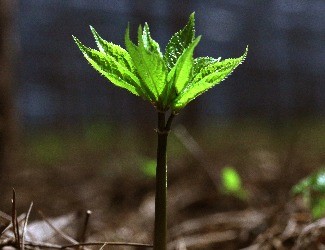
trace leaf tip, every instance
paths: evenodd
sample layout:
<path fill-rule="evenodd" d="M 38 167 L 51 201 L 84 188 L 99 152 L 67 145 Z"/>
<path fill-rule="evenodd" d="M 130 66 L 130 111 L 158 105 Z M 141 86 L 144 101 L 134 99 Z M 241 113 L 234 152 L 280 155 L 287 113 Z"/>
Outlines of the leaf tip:
<path fill-rule="evenodd" d="M 78 46 L 82 44 L 81 43 L 78 38 L 73 35 L 72 36 L 72 37 L 75 42 Z"/>
<path fill-rule="evenodd" d="M 127 27 L 125 33 L 124 40 L 125 38 L 125 44 L 127 45 L 130 41 L 130 24 L 128 21 Z"/>
<path fill-rule="evenodd" d="M 249 45 L 246 45 L 245 52 L 244 54 L 247 55 L 249 50 Z"/>
<path fill-rule="evenodd" d="M 245 51 L 243 55 L 241 56 L 241 60 L 240 64 L 243 63 L 247 56 L 249 48 L 249 45 L 247 45 L 245 49 Z"/>
<path fill-rule="evenodd" d="M 192 12 L 190 15 L 189 19 L 192 21 L 196 20 L 195 19 L 195 12 Z"/>
<path fill-rule="evenodd" d="M 87 51 L 87 47 L 81 43 L 79 39 L 73 35 L 72 36 L 73 38 L 78 47 L 83 54 L 85 54 L 85 51 Z"/>
<path fill-rule="evenodd" d="M 93 26 L 89 25 L 89 27 L 97 43 L 99 36 L 99 35 Z"/>
<path fill-rule="evenodd" d="M 149 30 L 149 26 L 147 22 L 144 23 L 144 27 L 143 27 L 145 31 L 146 29 L 148 31 Z"/>

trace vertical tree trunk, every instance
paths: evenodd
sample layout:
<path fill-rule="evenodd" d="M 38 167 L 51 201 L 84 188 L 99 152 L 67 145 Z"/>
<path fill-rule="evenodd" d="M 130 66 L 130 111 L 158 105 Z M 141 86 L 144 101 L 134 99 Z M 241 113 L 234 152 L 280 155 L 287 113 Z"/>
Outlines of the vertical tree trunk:
<path fill-rule="evenodd" d="M 9 167 L 9 151 L 10 153 L 9 146 L 12 141 L 13 136 L 14 132 L 13 111 L 13 103 L 11 90 L 13 74 L 12 70 L 13 66 L 14 45 L 13 38 L 13 15 L 15 4 L 15 0 L 0 0 L 0 181 L 5 178 L 4 173 L 5 169 Z"/>

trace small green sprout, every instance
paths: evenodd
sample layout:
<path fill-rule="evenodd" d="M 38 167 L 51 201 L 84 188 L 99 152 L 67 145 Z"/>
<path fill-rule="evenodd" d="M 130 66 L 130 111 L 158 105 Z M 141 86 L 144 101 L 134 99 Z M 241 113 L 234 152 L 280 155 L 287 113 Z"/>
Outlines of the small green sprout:
<path fill-rule="evenodd" d="M 156 175 L 156 160 L 152 159 L 144 159 L 141 165 L 141 170 L 144 175 L 148 177 L 155 177 Z"/>
<path fill-rule="evenodd" d="M 315 173 L 314 173 L 302 180 L 292 188 L 292 193 L 295 195 L 301 195 L 306 204 L 310 209 L 312 215 L 315 220 L 324 216 L 325 216 L 325 169 L 324 167 Z"/>
<path fill-rule="evenodd" d="M 243 200 L 247 198 L 247 192 L 244 187 L 243 187 L 241 178 L 237 171 L 232 167 L 230 166 L 225 166 L 221 171 L 221 186 L 222 184 L 221 190 L 226 194 L 232 195 L 239 198 L 239 199 L 243 199 Z"/>
<path fill-rule="evenodd" d="M 98 50 L 87 47 L 80 42 L 77 38 L 73 37 L 77 45 L 91 66 L 116 86 L 123 88 L 151 103 L 157 109 L 158 117 L 158 126 L 157 130 L 158 138 L 156 174 L 155 226 L 154 233 L 154 250 L 166 250 L 167 228 L 167 212 L 166 208 L 167 190 L 167 160 L 166 155 L 167 139 L 174 116 L 180 112 L 187 104 L 206 91 L 219 83 L 232 73 L 235 68 L 243 62 L 247 54 L 247 48 L 241 57 L 221 60 L 221 58 L 215 59 L 211 57 L 193 57 L 194 51 L 202 36 L 195 37 L 195 22 L 194 13 L 192 13 L 186 26 L 172 36 L 167 45 L 163 54 L 158 43 L 152 39 L 147 22 L 142 28 L 141 24 L 138 29 L 138 40 L 137 45 L 131 41 L 128 26 L 125 35 L 125 43 L 126 49 L 105 40 L 100 36 L 94 28 L 90 26 L 91 31 L 97 44 Z M 166 112 L 170 113 L 166 122 Z"/>

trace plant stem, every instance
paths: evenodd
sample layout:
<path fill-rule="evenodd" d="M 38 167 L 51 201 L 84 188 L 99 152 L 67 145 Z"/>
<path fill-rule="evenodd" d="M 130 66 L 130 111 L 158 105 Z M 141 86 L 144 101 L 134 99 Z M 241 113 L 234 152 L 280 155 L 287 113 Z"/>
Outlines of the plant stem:
<path fill-rule="evenodd" d="M 156 179 L 156 185 L 155 208 L 155 214 L 154 237 L 154 250 L 167 250 L 167 187 L 167 140 L 170 128 L 174 115 L 175 114 L 171 114 L 166 124 L 165 119 L 165 112 L 158 112 L 158 127 L 157 131 L 158 137 L 157 158 Z"/>

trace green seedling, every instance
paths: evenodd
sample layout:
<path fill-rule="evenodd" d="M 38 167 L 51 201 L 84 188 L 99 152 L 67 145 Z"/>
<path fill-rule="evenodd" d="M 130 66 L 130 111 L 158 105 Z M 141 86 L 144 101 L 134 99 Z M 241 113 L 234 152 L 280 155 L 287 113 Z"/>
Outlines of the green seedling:
<path fill-rule="evenodd" d="M 142 160 L 141 169 L 142 173 L 146 176 L 150 178 L 152 178 L 156 176 L 156 160 L 152 159 L 144 159 Z"/>
<path fill-rule="evenodd" d="M 247 192 L 245 188 L 243 187 L 241 178 L 237 171 L 232 167 L 230 166 L 225 166 L 221 171 L 221 189 L 224 194 L 231 195 L 238 198 L 244 201 L 247 197 Z"/>
<path fill-rule="evenodd" d="M 292 188 L 292 193 L 295 195 L 301 195 L 304 201 L 309 208 L 314 219 L 317 219 L 325 216 L 325 168 L 321 168 L 320 170 L 314 173 L 302 180 L 298 183 Z"/>
<path fill-rule="evenodd" d="M 80 42 L 77 38 L 73 37 L 80 50 L 91 66 L 116 86 L 123 88 L 149 102 L 156 108 L 158 116 L 158 126 L 156 131 L 158 136 L 156 171 L 155 223 L 154 230 L 154 250 L 166 250 L 167 222 L 166 200 L 167 196 L 167 159 L 166 155 L 167 139 L 174 117 L 191 101 L 226 78 L 239 65 L 243 62 L 247 54 L 247 48 L 243 55 L 238 58 L 225 59 L 208 57 L 193 58 L 194 50 L 202 36 L 195 37 L 195 17 L 192 13 L 185 27 L 171 37 L 163 54 L 158 43 L 152 39 L 147 22 L 142 28 L 141 24 L 138 29 L 137 44 L 131 41 L 128 26 L 126 30 L 125 41 L 126 49 L 105 40 L 98 34 L 94 28 L 90 27 L 98 48 L 98 50 L 87 47 Z M 165 118 L 168 113 L 168 119 Z"/>

